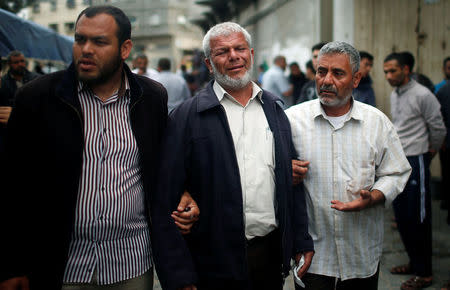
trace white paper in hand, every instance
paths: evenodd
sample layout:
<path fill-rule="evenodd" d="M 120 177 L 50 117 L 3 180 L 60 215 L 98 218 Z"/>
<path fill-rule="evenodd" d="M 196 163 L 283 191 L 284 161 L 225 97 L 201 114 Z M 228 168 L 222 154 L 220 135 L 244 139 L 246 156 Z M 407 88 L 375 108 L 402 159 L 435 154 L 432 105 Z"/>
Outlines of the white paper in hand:
<path fill-rule="evenodd" d="M 303 254 L 298 264 L 293 270 L 294 280 L 297 285 L 303 288 L 305 288 L 305 285 L 298 276 L 298 272 L 301 267 L 303 266 L 304 262 L 304 257 Z"/>

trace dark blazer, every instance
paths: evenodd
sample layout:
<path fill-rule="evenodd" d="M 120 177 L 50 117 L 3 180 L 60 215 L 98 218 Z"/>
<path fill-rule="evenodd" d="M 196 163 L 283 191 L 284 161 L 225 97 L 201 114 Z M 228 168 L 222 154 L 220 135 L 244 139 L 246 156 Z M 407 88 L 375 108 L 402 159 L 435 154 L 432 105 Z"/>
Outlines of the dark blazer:
<path fill-rule="evenodd" d="M 199 279 L 214 279 L 218 278 L 240 280 L 248 280 L 248 273 L 246 261 L 246 243 L 241 184 L 239 170 L 232 137 L 224 109 L 220 104 L 210 83 L 196 96 L 188 100 L 173 111 L 169 117 L 167 132 L 163 145 L 157 193 L 151 210 L 153 226 L 152 241 L 154 258 L 157 272 L 163 289 L 172 289 L 194 283 Z M 295 193 L 292 184 L 292 175 L 291 160 L 297 156 L 291 140 L 291 130 L 288 120 L 279 104 L 277 104 L 278 98 L 265 90 L 262 97 L 264 111 L 275 141 L 276 214 L 279 224 L 282 240 L 283 273 L 287 275 L 290 268 L 290 259 L 298 252 L 313 250 L 313 243 L 307 228 L 308 224 L 304 194 L 299 186 Z M 184 239 L 178 232 L 169 216 L 171 208 L 175 208 L 182 192 L 185 188 L 190 192 L 200 208 L 200 220 L 195 224 L 191 234 Z"/>
<path fill-rule="evenodd" d="M 82 156 L 84 145 L 83 124 L 84 120 L 77 94 L 77 82 L 73 64 L 67 70 L 46 75 L 23 86 L 17 93 L 16 102 L 8 126 L 7 158 L 8 170 L 6 180 L 2 180 L 0 184 L 9 186 L 1 195 L 2 217 L 0 221 L 2 241 L 7 243 L 0 251 L 0 280 L 24 274 L 28 275 L 33 289 L 61 289 L 62 278 L 67 259 L 78 191 L 79 179 L 82 168 Z M 133 74 L 125 64 L 131 91 L 130 114 L 131 126 L 138 145 L 143 173 L 143 179 L 148 208 L 155 181 L 161 138 L 167 122 L 167 94 L 162 85 L 150 79 Z"/>

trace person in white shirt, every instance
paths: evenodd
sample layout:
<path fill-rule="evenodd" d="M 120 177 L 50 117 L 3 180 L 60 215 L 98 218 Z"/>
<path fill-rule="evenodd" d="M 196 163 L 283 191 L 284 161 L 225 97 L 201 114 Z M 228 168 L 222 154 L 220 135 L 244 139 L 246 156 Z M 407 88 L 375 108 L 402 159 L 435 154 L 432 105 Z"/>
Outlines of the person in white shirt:
<path fill-rule="evenodd" d="M 285 108 L 287 108 L 293 104 L 292 96 L 293 92 L 293 86 L 289 82 L 288 78 L 284 74 L 287 65 L 286 60 L 284 56 L 279 55 L 275 57 L 273 66 L 269 70 L 264 73 L 262 80 L 262 88 L 283 99 Z"/>
<path fill-rule="evenodd" d="M 309 231 L 315 244 L 315 256 L 310 268 L 303 278 L 307 289 L 377 289 L 380 257 L 382 253 L 383 231 L 383 206 L 388 206 L 403 189 L 408 179 L 411 170 L 393 125 L 383 113 L 373 107 L 354 100 L 351 92 L 357 87 L 362 75 L 358 72 L 360 60 L 358 51 L 347 43 L 337 41 L 328 43 L 320 50 L 316 78 L 316 87 L 319 98 L 292 107 L 286 111 L 291 124 L 293 141 L 299 160 L 293 160 L 293 168 L 296 182 L 303 178 L 307 204 Z"/>
<path fill-rule="evenodd" d="M 149 78 L 154 79 L 158 76 L 158 71 L 152 68 L 148 68 L 148 59 L 146 55 L 144 54 L 139 54 L 134 60 L 134 66 L 136 66 L 137 67 L 131 71 L 136 74 L 145 76 Z"/>

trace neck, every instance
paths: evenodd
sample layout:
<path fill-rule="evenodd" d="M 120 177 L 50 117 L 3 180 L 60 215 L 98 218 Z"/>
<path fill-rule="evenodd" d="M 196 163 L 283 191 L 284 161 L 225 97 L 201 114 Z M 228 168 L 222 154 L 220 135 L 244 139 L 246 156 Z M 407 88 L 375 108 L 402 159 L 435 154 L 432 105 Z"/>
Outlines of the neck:
<path fill-rule="evenodd" d="M 327 116 L 334 117 L 338 117 L 344 115 L 350 111 L 351 105 L 351 101 L 348 101 L 347 103 L 342 106 L 327 106 L 322 104 L 323 109 Z"/>
<path fill-rule="evenodd" d="M 20 75 L 11 73 L 11 75 L 10 73 L 11 77 L 17 81 L 22 81 L 24 76 L 25 75 Z"/>
<path fill-rule="evenodd" d="M 108 99 L 112 96 L 114 92 L 118 91 L 121 87 L 123 78 L 122 75 L 123 70 L 123 66 L 119 66 L 121 67 L 114 73 L 110 79 L 102 83 L 98 84 L 93 84 L 89 85 L 92 90 L 96 96 L 98 96 L 102 101 L 106 101 Z"/>
<path fill-rule="evenodd" d="M 246 106 L 252 95 L 253 90 L 253 86 L 251 82 L 244 87 L 245 88 L 239 89 L 234 89 L 224 88 L 226 92 L 235 98 L 241 105 Z"/>

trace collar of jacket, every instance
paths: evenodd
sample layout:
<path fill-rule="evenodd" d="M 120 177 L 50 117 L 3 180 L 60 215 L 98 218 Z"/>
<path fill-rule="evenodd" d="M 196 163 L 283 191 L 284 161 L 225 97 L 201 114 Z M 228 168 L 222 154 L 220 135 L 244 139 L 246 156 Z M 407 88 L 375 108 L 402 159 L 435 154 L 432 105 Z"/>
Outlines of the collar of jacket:
<path fill-rule="evenodd" d="M 197 98 L 197 112 L 199 113 L 220 105 L 220 103 L 215 93 L 213 88 L 214 80 L 211 80 L 203 90 L 198 93 Z M 283 101 L 278 97 L 263 90 L 262 98 L 261 99 L 263 104 L 267 102 L 268 103 L 280 102 L 283 103 Z"/>
<path fill-rule="evenodd" d="M 75 67 L 72 62 L 64 74 L 61 82 L 56 86 L 56 92 L 60 95 L 62 99 L 71 104 L 77 108 L 80 108 L 80 103 L 79 105 L 77 86 L 78 82 L 76 75 Z M 136 77 L 131 71 L 128 66 L 124 62 L 123 69 L 127 75 L 130 87 L 131 104 L 133 104 L 137 101 L 142 97 L 143 91 L 142 87 L 140 86 Z"/>

